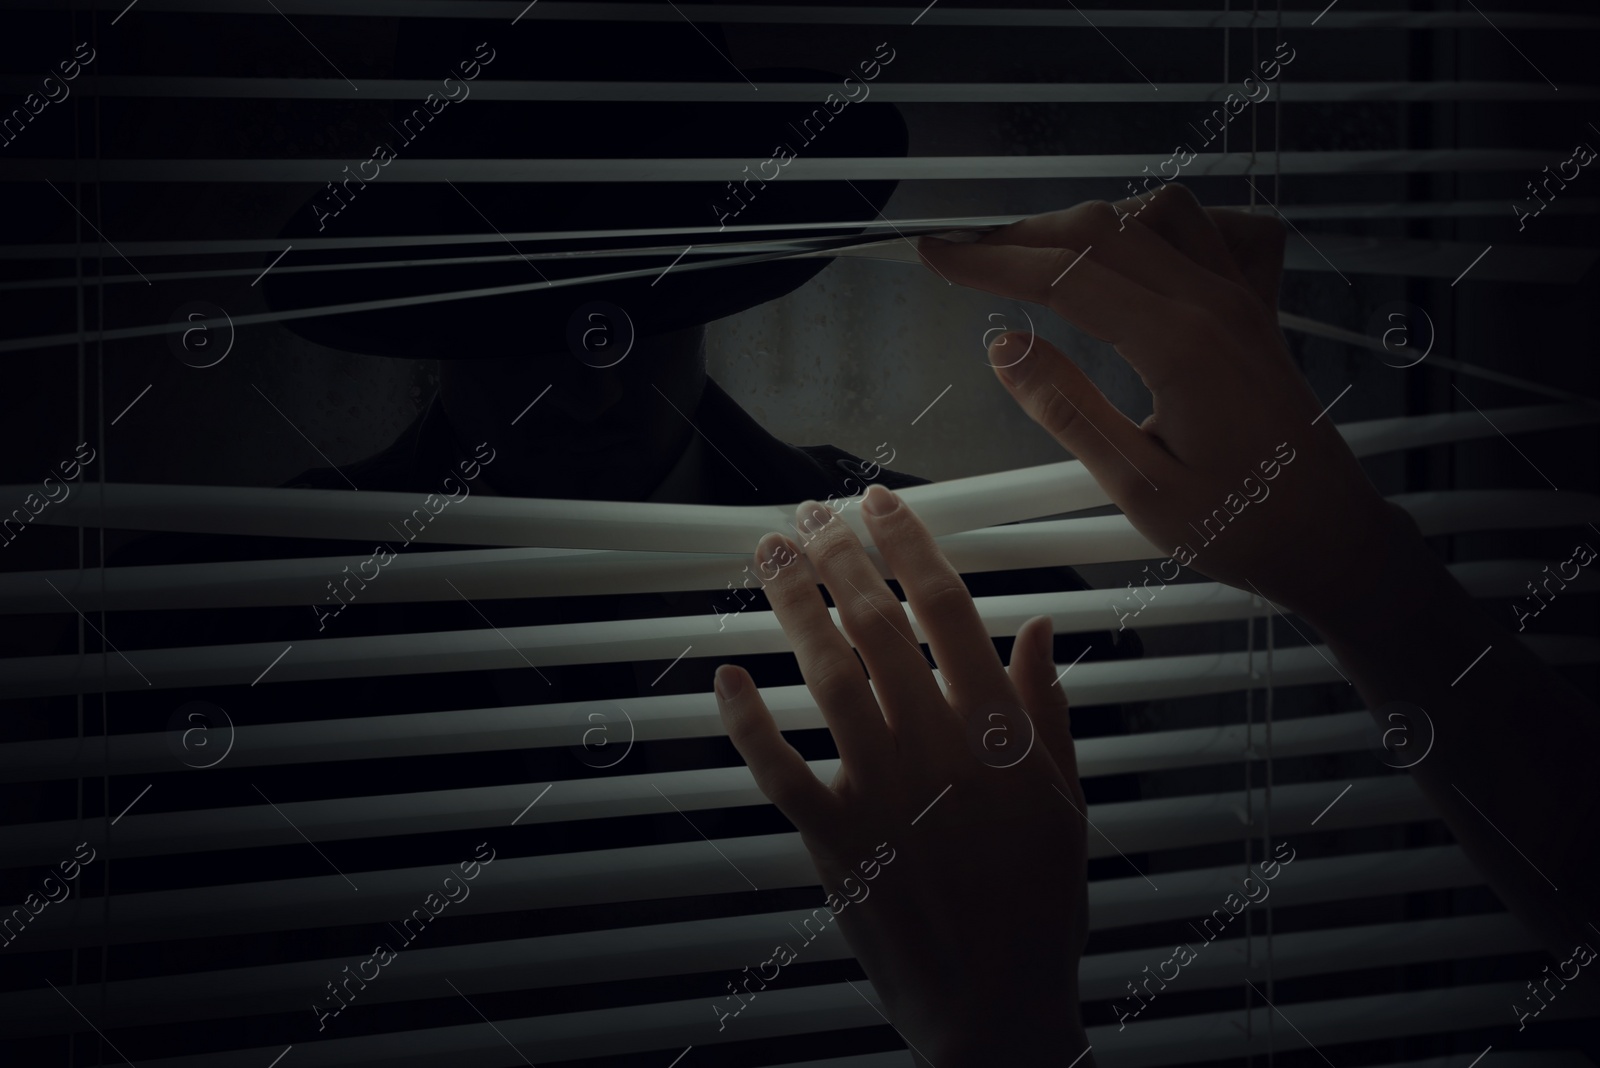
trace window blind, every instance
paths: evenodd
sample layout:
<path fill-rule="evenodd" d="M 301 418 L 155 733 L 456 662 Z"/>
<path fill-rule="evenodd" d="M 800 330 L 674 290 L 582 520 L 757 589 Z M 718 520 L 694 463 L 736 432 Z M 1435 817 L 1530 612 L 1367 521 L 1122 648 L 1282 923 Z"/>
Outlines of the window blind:
<path fill-rule="evenodd" d="M 0 18 L 37 18 L 47 41 L 91 39 L 102 56 L 74 85 L 66 140 L 19 126 L 0 180 L 61 215 L 52 235 L 0 247 L 0 292 L 17 307 L 71 293 L 71 316 L 21 315 L 0 340 L 6 358 L 76 365 L 73 413 L 108 454 L 67 496 L 6 532 L 40 563 L 0 574 L 0 612 L 20 651 L 0 659 L 6 719 L 0 856 L 17 902 L 80 843 L 94 850 L 67 902 L 0 915 L 11 965 L 0 999 L 0 1034 L 16 1063 L 208 1066 L 619 1064 L 888 1068 L 912 1063 L 835 928 L 807 944 L 802 966 L 722 1031 L 710 1009 L 728 978 L 766 955 L 821 897 L 805 850 L 726 749 L 710 694 L 654 688 L 681 659 L 792 658 L 765 608 L 584 619 L 545 610 L 558 599 L 723 592 L 765 531 L 784 528 L 794 503 L 730 506 L 487 497 L 457 501 L 359 597 L 367 624 L 324 636 L 305 627 L 307 607 L 418 505 L 416 494 L 117 479 L 106 368 L 173 343 L 193 323 L 118 302 L 143 287 L 246 286 L 287 243 L 265 226 L 113 241 L 131 203 L 326 181 L 346 160 L 319 151 L 229 155 L 216 139 L 180 133 L 190 102 L 269 103 L 291 129 L 327 102 L 415 101 L 437 84 L 431 71 L 364 68 L 332 77 L 315 41 L 385 35 L 400 21 L 474 20 L 499 42 L 565 22 L 727 27 L 769 51 L 789 36 L 796 63 L 821 34 L 890 38 L 925 67 L 873 83 L 877 100 L 913 109 L 944 148 L 896 156 L 800 155 L 786 182 L 897 180 L 925 206 L 954 186 L 956 208 L 844 223 L 464 232 L 294 238 L 302 253 L 383 249 L 384 264 L 285 263 L 305 273 L 571 258 L 573 244 L 676 251 L 680 240 L 707 243 L 674 270 L 709 268 L 719 254 L 754 262 L 856 236 L 992 225 L 1081 196 L 1116 198 L 1280 39 L 1307 57 L 1182 180 L 1288 220 L 1290 279 L 1405 299 L 1455 323 L 1454 342 L 1393 391 L 1395 416 L 1332 420 L 1480 600 L 1515 600 L 1549 561 L 1532 548 L 1600 525 L 1597 488 L 1521 471 L 1529 440 L 1592 450 L 1600 403 L 1533 357 L 1475 348 L 1464 284 L 1538 304 L 1592 291 L 1595 196 L 1560 195 L 1536 238 L 1510 230 L 1507 201 L 1556 157 L 1516 125 L 1579 114 L 1600 92 L 1567 69 L 1558 92 L 1530 58 L 1594 43 L 1600 20 L 1579 7 L 1480 11 L 1473 5 L 1127 8 L 600 3 L 505 0 L 103 0 L 60 5 L 16 0 Z M 1535 939 L 1499 905 L 1410 778 L 1376 758 L 1375 730 L 1326 646 L 1264 598 L 1206 581 L 1167 588 L 1137 619 L 1144 657 L 1074 661 L 1060 653 L 1109 628 L 1119 587 L 978 594 L 979 615 L 1001 647 L 1031 615 L 1051 614 L 1072 707 L 1115 717 L 1077 743 L 1090 800 L 1090 947 L 1080 977 L 1094 1056 L 1118 1068 L 1215 1062 L 1580 1068 L 1600 1000 L 1574 988 L 1520 1040 L 1505 1007 L 1523 996 Z M 1032 568 L 1129 566 L 1159 557 L 1077 461 L 942 480 L 901 490 L 969 581 Z M 474 96 L 538 113 L 597 104 L 813 102 L 816 82 L 623 77 L 597 59 L 591 77 L 476 79 Z M 397 158 L 382 181 L 527 184 L 723 181 L 750 161 L 726 156 L 641 158 L 616 156 Z M 1305 848 L 1266 901 L 1184 972 L 1182 996 L 1123 1029 L 1108 1009 L 1189 923 L 1211 913 L 1270 842 Z M 1281 318 L 1304 365 L 1315 353 L 1369 368 L 1384 351 L 1358 298 L 1293 306 Z M 484 841 L 496 852 L 470 887 L 342 1005 L 332 991 Z M 264 35 L 247 63 L 116 49 L 140 19 L 136 49 L 182 19 L 219 39 Z M 805 686 L 767 685 L 766 703 L 824 779 L 838 767 Z M 1523 640 L 1548 662 L 1590 680 L 1600 652 L 1590 608 Z M 1066 152 L 1051 134 L 994 149 L 963 114 L 978 105 L 1061 125 L 1097 113 Z M 1064 58 L 1027 81 L 971 57 L 1022 34 L 1044 40 Z M 545 674 L 580 667 L 639 682 L 638 695 L 548 701 Z M 143 532 L 196 550 L 175 563 L 116 563 L 108 546 Z M 152 132 L 138 154 L 98 152 L 103 115 L 139 115 Z M 407 704 L 406 685 L 436 675 L 499 703 Z M 294 319 L 253 305 L 226 323 L 241 336 Z M 10 58 L 7 93 L 31 93 L 40 58 Z M 469 304 L 475 288 L 367 302 Z M 1481 408 L 1442 388 L 1445 377 L 1501 394 Z M 303 555 L 252 554 L 261 538 L 302 540 Z M 1562 598 L 1590 607 L 1597 580 L 1586 571 Z M 33 630 L 71 635 L 72 650 L 44 649 Z M 18 473 L 0 499 L 21 502 L 36 486 Z M 916 268 L 873 262 L 884 286 Z M 233 641 L 242 619 L 260 620 L 261 638 Z M 307 1014 L 341 1004 L 327 1029 Z M 1473 127 L 1483 107 L 1508 121 Z"/>

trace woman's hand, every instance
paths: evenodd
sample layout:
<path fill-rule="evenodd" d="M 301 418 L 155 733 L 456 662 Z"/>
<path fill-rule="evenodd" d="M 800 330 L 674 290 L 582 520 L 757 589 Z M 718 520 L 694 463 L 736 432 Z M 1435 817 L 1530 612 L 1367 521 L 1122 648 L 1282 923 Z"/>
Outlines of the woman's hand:
<path fill-rule="evenodd" d="M 1035 617 L 1020 630 L 1009 670 L 1002 665 L 968 592 L 918 517 L 891 492 L 875 484 L 862 502 L 868 530 L 921 625 L 948 690 L 942 693 L 902 607 L 849 527 L 813 501 L 802 504 L 797 523 L 805 532 L 805 553 L 779 533 L 763 537 L 756 554 L 769 600 L 840 751 L 841 767 L 832 785 L 824 785 L 780 734 L 753 681 L 743 669 L 725 664 L 717 672 L 718 703 L 726 730 L 764 793 L 801 832 L 847 940 L 882 999 L 893 1024 L 918 1056 L 939 1067 L 1067 1064 L 1085 1050 L 1077 996 L 1077 968 L 1087 934 L 1085 804 L 1078 778 L 1065 694 L 1056 681 L 1049 617 Z M 835 626 L 816 584 L 822 582 L 837 605 L 844 633 Z"/>
<path fill-rule="evenodd" d="M 1026 358 L 1007 362 L 1020 345 L 996 338 L 990 361 L 1026 412 L 1078 458 L 1138 530 L 1181 565 L 1287 606 L 1315 620 L 1379 594 L 1400 558 L 1412 559 L 1421 540 L 1408 516 L 1383 502 L 1289 355 L 1275 317 L 1285 235 L 1272 217 L 1202 207 L 1182 185 L 1168 185 L 1144 201 L 1094 202 L 1020 221 L 966 245 L 924 241 L 921 254 L 945 278 L 996 294 L 1046 305 L 1079 328 L 1114 345 L 1153 394 L 1153 413 L 1139 425 L 1124 416 L 1068 358 L 1040 339 Z"/>
<path fill-rule="evenodd" d="M 1170 582 L 1174 563 L 1267 596 L 1310 620 L 1384 729 L 1386 708 L 1427 733 L 1428 756 L 1408 769 L 1501 898 L 1562 957 L 1593 931 L 1584 903 L 1600 900 L 1599 796 L 1590 764 L 1600 742 L 1595 706 L 1473 601 L 1423 541 L 1412 518 L 1379 496 L 1288 355 L 1275 315 L 1284 237 L 1280 224 L 1263 216 L 1201 207 L 1182 186 L 1168 185 L 1144 202 L 1091 203 L 1021 221 L 966 245 L 924 242 L 922 254 L 944 277 L 988 292 L 1047 305 L 1081 329 L 1114 345 L 1154 395 L 1153 414 L 1138 426 L 1120 413 L 1071 360 L 1041 341 L 1020 361 L 995 359 L 1018 348 L 991 346 L 991 361 L 1023 409 L 1081 461 L 1141 533 L 1173 556 L 1160 577 Z M 1527 709 L 1538 709 L 1538 730 L 1527 730 Z"/>

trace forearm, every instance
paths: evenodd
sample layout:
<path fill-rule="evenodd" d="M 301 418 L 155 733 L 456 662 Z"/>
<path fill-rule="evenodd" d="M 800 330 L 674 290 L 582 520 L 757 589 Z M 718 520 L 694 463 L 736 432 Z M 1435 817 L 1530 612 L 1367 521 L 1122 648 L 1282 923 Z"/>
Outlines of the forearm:
<path fill-rule="evenodd" d="M 1416 534 L 1409 520 L 1399 518 L 1386 565 L 1342 603 L 1304 614 L 1325 637 L 1344 670 L 1385 729 L 1397 723 L 1386 717 L 1399 701 L 1424 709 L 1427 720 L 1407 724 L 1416 751 L 1407 750 L 1406 762 L 1420 756 L 1431 721 L 1433 749 L 1409 770 L 1498 894 L 1551 949 L 1566 953 L 1577 940 L 1596 935 L 1586 924 L 1600 898 L 1600 838 L 1592 830 L 1600 811 L 1595 762 L 1600 758 L 1600 721 L 1594 705 L 1476 605 Z"/>
<path fill-rule="evenodd" d="M 917 1068 L 1067 1068 L 1095 1068 L 1082 1022 L 1081 1003 L 1076 982 L 1060 985 L 1039 979 L 1038 959 L 1028 959 L 1022 968 L 1007 973 L 968 977 L 971 983 L 957 1002 L 938 1009 L 923 1004 L 901 1012 L 889 999 L 885 1009 L 912 1051 Z M 1054 948 L 1035 943 L 1028 954 L 1049 954 L 1059 964 L 1069 964 L 1075 978 L 1081 958 L 1068 947 Z"/>
<path fill-rule="evenodd" d="M 954 1029 L 933 1043 L 934 1048 L 913 1052 L 918 1068 L 989 1068 L 996 1065 L 1019 1068 L 1095 1068 L 1095 1060 L 1082 1027 L 1077 1022 L 1077 1008 L 1074 1004 L 1070 1021 L 1064 1022 L 1063 1013 L 1051 1019 L 1020 1012 L 986 1026 L 976 1026 Z"/>

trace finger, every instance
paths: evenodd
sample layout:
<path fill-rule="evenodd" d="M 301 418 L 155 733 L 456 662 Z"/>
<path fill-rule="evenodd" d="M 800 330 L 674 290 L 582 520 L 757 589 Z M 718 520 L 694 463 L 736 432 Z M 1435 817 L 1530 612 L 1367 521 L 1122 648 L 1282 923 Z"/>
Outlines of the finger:
<path fill-rule="evenodd" d="M 846 770 L 855 775 L 887 758 L 894 742 L 862 667 L 846 638 L 834 624 L 814 580 L 793 542 L 774 532 L 762 538 L 755 556 L 765 584 L 764 591 L 794 652 L 803 677 L 832 734 Z"/>
<path fill-rule="evenodd" d="M 1204 306 L 1217 300 L 1224 279 L 1173 245 L 1143 221 L 1156 215 L 1158 198 L 1153 196 L 1140 200 L 1118 202 L 1088 201 L 1067 209 L 1035 215 L 986 234 L 977 244 L 1078 249 L 1152 292 L 1193 305 Z M 1159 210 L 1167 216 L 1174 213 L 1165 203 L 1177 203 L 1180 198 L 1168 197 Z M 1204 222 L 1204 213 L 1195 205 L 1195 210 Z"/>
<path fill-rule="evenodd" d="M 884 715 L 897 736 L 903 736 L 916 721 L 949 709 L 917 640 L 901 601 L 889 588 L 850 525 L 836 518 L 829 508 L 808 500 L 796 511 L 797 522 L 805 535 L 804 552 L 834 600 L 843 628 L 864 661 L 883 708 Z"/>
<path fill-rule="evenodd" d="M 1213 221 L 1253 292 L 1273 311 L 1277 310 L 1287 231 L 1282 222 L 1270 215 L 1222 208 L 1207 208 L 1206 212 Z"/>
<path fill-rule="evenodd" d="M 1171 183 L 1144 197 L 1136 197 L 1117 202 L 1116 208 L 1133 216 L 1138 223 L 1204 269 L 1238 285 L 1246 285 L 1247 281 L 1216 224 L 1191 191 L 1181 184 Z"/>
<path fill-rule="evenodd" d="M 1028 620 L 1017 633 L 1008 670 L 1010 679 L 1036 732 L 1038 741 L 1068 784 L 1068 792 L 1081 809 L 1084 803 L 1078 772 L 1074 739 L 1071 734 L 1068 699 L 1059 681 L 1053 654 L 1053 623 L 1048 615 Z"/>
<path fill-rule="evenodd" d="M 868 531 L 893 576 L 898 580 L 951 693 L 951 703 L 967 715 L 976 712 L 987 694 L 991 700 L 1009 693 L 1007 675 L 965 583 L 940 550 L 928 529 L 900 497 L 879 483 L 871 485 L 861 503 Z"/>
<path fill-rule="evenodd" d="M 1089 335 L 1112 343 L 1153 391 L 1183 367 L 1176 355 L 1177 343 L 1199 333 L 1202 314 L 1192 307 L 1156 293 L 1099 262 L 1068 248 L 1043 248 L 984 244 L 938 244 L 925 241 L 918 249 L 934 270 L 956 283 L 1009 298 L 1045 305 Z"/>
<path fill-rule="evenodd" d="M 760 791 L 803 833 L 819 831 L 837 813 L 838 797 L 818 779 L 802 756 L 784 739 L 753 680 L 744 669 L 724 663 L 716 672 L 714 689 L 721 720 L 729 738 L 749 768 Z"/>
<path fill-rule="evenodd" d="M 1166 450 L 1122 413 L 1072 361 L 1042 338 L 1032 338 L 1032 351 L 1024 358 L 1007 363 L 1001 353 L 1015 350 L 1028 342 L 1012 334 L 1013 341 L 1003 348 L 1004 334 L 991 348 L 991 361 L 998 375 L 1027 414 L 1086 466 L 1099 485 L 1124 509 L 1175 482 L 1182 466 Z"/>

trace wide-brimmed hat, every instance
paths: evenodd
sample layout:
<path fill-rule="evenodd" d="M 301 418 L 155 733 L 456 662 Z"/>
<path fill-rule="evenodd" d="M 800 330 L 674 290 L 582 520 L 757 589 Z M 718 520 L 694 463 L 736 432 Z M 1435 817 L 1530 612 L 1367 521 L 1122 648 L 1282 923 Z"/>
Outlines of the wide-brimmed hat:
<path fill-rule="evenodd" d="M 283 231 L 284 238 L 477 234 L 870 221 L 890 198 L 894 181 L 804 181 L 784 176 L 785 156 L 902 156 L 907 151 L 907 127 L 894 105 L 847 98 L 841 80 L 862 73 L 788 69 L 736 70 L 715 25 L 558 21 L 526 23 L 513 33 L 481 20 L 401 19 L 396 76 L 438 78 L 432 94 L 397 102 L 371 159 L 329 178 L 371 180 L 334 182 L 307 201 Z M 829 260 L 809 259 L 692 269 L 703 249 L 735 235 L 711 233 L 659 240 L 581 237 L 554 242 L 483 243 L 295 251 L 296 264 L 428 261 L 417 265 L 268 275 L 263 284 L 270 308 L 297 309 L 507 286 L 629 270 L 649 270 L 643 277 L 289 320 L 285 325 L 318 344 L 367 354 L 417 358 L 462 358 L 569 352 L 595 307 L 621 310 L 634 337 L 643 338 L 719 319 L 785 294 L 814 276 Z M 407 182 L 382 173 L 393 159 L 639 160 L 710 159 L 737 161 L 719 181 L 550 182 L 500 181 Z M 500 79 L 550 81 L 639 81 L 638 99 L 613 102 L 538 102 L 485 99 L 471 90 Z M 748 102 L 651 101 L 644 86 L 656 81 L 751 83 Z M 538 259 L 535 252 L 677 244 L 696 248 L 671 270 L 671 257 Z M 754 86 L 763 81 L 816 83 L 815 101 L 765 103 Z M 443 264 L 437 259 L 502 256 L 493 263 Z"/>

